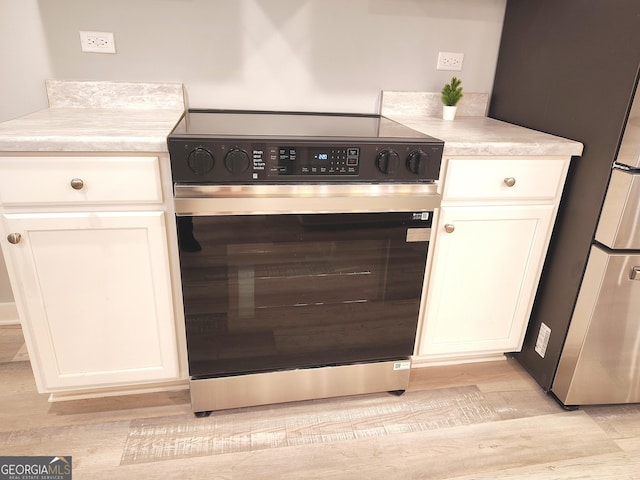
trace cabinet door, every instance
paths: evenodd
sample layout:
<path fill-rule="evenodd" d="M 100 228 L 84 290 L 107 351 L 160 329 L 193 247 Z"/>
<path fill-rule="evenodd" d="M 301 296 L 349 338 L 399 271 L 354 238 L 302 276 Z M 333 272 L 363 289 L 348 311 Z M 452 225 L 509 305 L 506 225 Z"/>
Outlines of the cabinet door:
<path fill-rule="evenodd" d="M 176 378 L 178 374 L 178 360 L 174 326 L 164 218 L 163 212 L 104 212 L 94 213 L 4 214 L 4 231 L 20 234 L 20 241 L 12 245 L 5 240 L 4 248 L 11 266 L 12 279 L 39 390 L 46 392 L 150 382 Z"/>
<path fill-rule="evenodd" d="M 521 348 L 528 319 L 547 244 L 554 206 L 550 205 L 536 206 L 480 207 L 443 207 L 439 218 L 433 255 L 434 261 L 428 286 L 428 294 L 423 326 L 418 352 L 420 356 L 439 358 L 458 355 L 475 355 L 515 351 Z"/>

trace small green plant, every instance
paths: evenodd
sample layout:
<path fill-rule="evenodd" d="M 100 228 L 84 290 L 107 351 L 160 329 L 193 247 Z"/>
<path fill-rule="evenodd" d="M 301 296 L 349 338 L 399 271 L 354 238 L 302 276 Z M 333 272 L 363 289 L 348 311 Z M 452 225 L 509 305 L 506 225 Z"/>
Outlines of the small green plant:
<path fill-rule="evenodd" d="M 444 105 L 449 106 L 455 106 L 463 96 L 461 84 L 461 80 L 453 76 L 449 83 L 445 84 L 441 92 L 441 98 Z"/>

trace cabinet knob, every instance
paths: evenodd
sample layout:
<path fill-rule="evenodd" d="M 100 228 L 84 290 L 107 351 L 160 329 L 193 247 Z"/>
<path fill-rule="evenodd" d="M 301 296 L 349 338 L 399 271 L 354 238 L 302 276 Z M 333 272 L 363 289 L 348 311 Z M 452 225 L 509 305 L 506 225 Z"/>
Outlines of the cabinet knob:
<path fill-rule="evenodd" d="M 515 185 L 516 181 L 517 180 L 513 177 L 508 177 L 504 179 L 504 182 L 507 187 L 512 187 Z"/>
<path fill-rule="evenodd" d="M 21 240 L 21 234 L 19 233 L 10 233 L 7 237 L 8 242 L 15 245 L 16 244 L 18 244 Z"/>
<path fill-rule="evenodd" d="M 447 233 L 453 233 L 455 229 L 455 226 L 452 224 L 446 224 L 445 223 L 444 228 Z"/>
<path fill-rule="evenodd" d="M 70 183 L 71 187 L 76 190 L 80 190 L 84 187 L 84 183 L 82 179 L 77 178 L 73 178 Z"/>

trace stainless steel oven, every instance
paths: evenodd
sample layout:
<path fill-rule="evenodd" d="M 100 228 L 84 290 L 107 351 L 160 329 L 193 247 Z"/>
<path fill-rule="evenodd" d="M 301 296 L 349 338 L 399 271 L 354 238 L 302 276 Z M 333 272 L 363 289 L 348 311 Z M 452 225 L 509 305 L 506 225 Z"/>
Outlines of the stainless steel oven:
<path fill-rule="evenodd" d="M 270 138 L 186 138 L 184 133 L 170 137 L 188 351 L 192 408 L 198 415 L 225 408 L 380 391 L 402 391 L 407 387 L 420 307 L 434 210 L 440 205 L 436 183 L 443 143 L 415 132 L 411 140 L 397 137 L 355 138 Z M 220 164 L 220 173 L 202 172 L 202 165 Z M 234 175 L 223 181 L 202 181 L 203 176 L 225 176 Z M 310 118 L 307 114 L 291 118 L 304 122 Z M 415 167 L 415 152 L 420 150 L 419 167 Z M 233 181 L 236 175 L 246 175 L 245 181 Z M 337 119 L 324 116 L 320 125 Z M 186 164 L 190 174 L 180 175 Z M 176 152 L 187 152 L 180 161 Z M 364 158 L 370 150 L 373 158 Z"/>

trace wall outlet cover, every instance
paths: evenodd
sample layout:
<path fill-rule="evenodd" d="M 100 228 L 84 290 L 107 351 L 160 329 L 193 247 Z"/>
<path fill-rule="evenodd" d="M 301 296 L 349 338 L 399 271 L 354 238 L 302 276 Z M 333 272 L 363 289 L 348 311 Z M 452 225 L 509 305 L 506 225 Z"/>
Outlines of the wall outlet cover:
<path fill-rule="evenodd" d="M 96 53 L 116 53 L 115 46 L 114 36 L 112 32 L 81 31 L 80 30 L 81 47 L 83 52 Z"/>
<path fill-rule="evenodd" d="M 463 53 L 445 52 L 439 52 L 438 57 L 437 65 L 436 70 L 444 70 L 461 71 L 463 63 L 464 55 Z"/>

